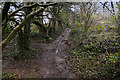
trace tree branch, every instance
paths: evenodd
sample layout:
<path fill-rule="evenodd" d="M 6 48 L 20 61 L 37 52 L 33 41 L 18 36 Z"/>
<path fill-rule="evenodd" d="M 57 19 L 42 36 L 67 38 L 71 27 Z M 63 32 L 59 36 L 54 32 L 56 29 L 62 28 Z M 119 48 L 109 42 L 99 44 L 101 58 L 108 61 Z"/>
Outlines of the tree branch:
<path fill-rule="evenodd" d="M 111 13 L 115 15 L 108 7 L 101 2 L 100 2 L 103 6 L 107 8 Z"/>
<path fill-rule="evenodd" d="M 37 3 L 34 3 L 36 4 L 24 6 L 16 10 L 8 15 L 8 17 L 10 17 L 14 15 L 16 13 L 24 9 L 25 8 L 30 8 L 34 6 L 36 6 Z"/>
<path fill-rule="evenodd" d="M 45 7 L 50 6 L 57 4 L 58 3 L 54 3 L 41 5 L 37 3 L 34 4 L 25 6 L 24 6 L 9 14 L 8 17 L 10 17 L 14 15 L 16 13 L 26 8 L 30 8 L 35 6 L 39 6 L 47 8 Z"/>
<path fill-rule="evenodd" d="M 43 11 L 45 8 L 40 8 L 42 9 L 39 9 L 35 11 L 34 11 L 27 16 L 21 23 L 21 24 L 14 28 L 14 29 L 7 37 L 3 42 L 2 40 L 2 44 L 0 44 L 1 47 L 2 45 L 3 50 L 4 48 L 11 40 L 22 27 L 32 18 L 33 18 L 34 15 L 38 14 L 38 13 Z"/>
<path fill-rule="evenodd" d="M 47 6 L 49 6 L 57 4 L 58 3 L 54 3 L 50 4 L 47 4 L 43 7 L 37 10 L 32 12 L 28 15 L 27 16 L 17 27 L 15 27 L 13 31 L 7 36 L 5 40 L 4 39 L 0 45 L 0 48 L 1 46 L 3 50 L 5 47 L 11 40 L 16 34 L 26 23 L 30 21 L 30 18 L 31 20 L 34 16 L 35 15 L 39 13 L 44 11 Z M 18 10 L 17 9 L 17 11 L 18 11 Z M 13 15 L 13 14 L 12 13 L 12 15 Z"/>

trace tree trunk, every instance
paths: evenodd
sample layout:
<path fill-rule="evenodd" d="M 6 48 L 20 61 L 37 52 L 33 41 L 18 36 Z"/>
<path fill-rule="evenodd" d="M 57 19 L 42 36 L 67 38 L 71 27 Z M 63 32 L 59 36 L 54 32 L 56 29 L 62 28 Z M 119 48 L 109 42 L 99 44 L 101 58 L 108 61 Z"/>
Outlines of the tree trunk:
<path fill-rule="evenodd" d="M 40 7 L 42 8 L 35 10 L 37 11 L 33 11 L 28 15 L 26 17 L 21 23 L 12 30 L 8 36 L 4 39 L 0 45 L 0 48 L 1 46 L 3 50 L 5 47 L 11 40 L 22 27 L 25 26 L 26 23 L 29 22 L 30 19 L 34 17 L 34 15 L 38 14 L 39 13 L 44 11 L 46 7 L 54 5 L 58 4 L 57 3 L 53 3 L 51 4 L 41 5 L 44 7 Z"/>
<path fill-rule="evenodd" d="M 18 45 L 17 50 L 21 53 L 22 52 L 24 48 L 23 41 L 23 32 L 21 28 L 18 33 L 17 40 L 17 47 Z"/>
<path fill-rule="evenodd" d="M 55 33 L 56 27 L 55 29 L 56 24 L 56 21 L 53 21 L 53 33 Z"/>
<path fill-rule="evenodd" d="M 2 40 L 5 39 L 5 29 L 7 25 L 7 20 L 6 20 L 8 16 L 8 12 L 10 7 L 10 2 L 5 2 L 4 6 L 2 10 L 2 25 L 3 23 L 2 28 Z"/>
<path fill-rule="evenodd" d="M 7 20 L 8 15 L 8 11 L 10 7 L 10 2 L 5 2 L 5 4 L 2 10 L 2 20 L 3 22 L 6 18 Z"/>
<path fill-rule="evenodd" d="M 5 31 L 7 24 L 4 24 L 2 27 L 2 40 L 6 39 L 5 38 L 6 32 Z"/>
<path fill-rule="evenodd" d="M 29 14 L 21 23 L 21 24 L 14 28 L 14 30 L 8 35 L 4 41 L 2 41 L 2 45 L 1 43 L 0 46 L 2 46 L 3 50 L 4 48 L 11 40 L 22 27 L 32 18 L 33 18 L 34 15 L 40 13 L 38 12 L 42 12 L 45 8 L 40 8 L 42 9 L 39 9 Z"/>
<path fill-rule="evenodd" d="M 29 50 L 30 44 L 30 38 L 29 40 L 30 36 L 30 23 L 29 23 L 25 25 L 24 30 L 24 48 L 25 50 Z"/>
<path fill-rule="evenodd" d="M 120 37 L 120 10 L 119 8 L 118 15 L 118 33 Z M 120 7 L 120 3 L 119 1 L 119 5 Z"/>
<path fill-rule="evenodd" d="M 21 35 L 22 31 L 21 30 L 19 34 L 18 38 L 19 36 L 18 41 L 18 47 L 19 45 L 18 51 L 21 51 L 22 49 L 22 52 L 28 50 L 29 50 L 30 44 L 30 39 L 29 41 L 30 35 L 30 20 L 24 27 L 23 35 L 22 33 Z M 28 10 L 24 10 L 26 14 L 26 16 L 30 13 L 30 9 L 26 9 Z M 28 5 L 29 5 L 29 4 L 28 3 Z M 19 41 L 19 39 L 20 39 L 20 40 Z M 20 42 L 21 42 L 21 43 L 20 44 Z"/>

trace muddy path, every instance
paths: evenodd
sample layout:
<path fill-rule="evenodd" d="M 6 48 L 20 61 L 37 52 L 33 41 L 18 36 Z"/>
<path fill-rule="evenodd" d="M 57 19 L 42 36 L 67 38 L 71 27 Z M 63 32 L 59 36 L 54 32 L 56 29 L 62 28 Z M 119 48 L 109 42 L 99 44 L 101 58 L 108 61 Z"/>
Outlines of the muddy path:
<path fill-rule="evenodd" d="M 31 44 L 33 48 L 40 50 L 42 50 L 42 52 L 37 52 L 37 56 L 36 59 L 35 59 L 28 61 L 13 61 L 3 60 L 3 71 L 6 72 L 13 72 L 21 78 L 30 78 L 28 77 L 35 78 L 73 78 L 74 76 L 70 70 L 69 68 L 68 55 L 69 46 L 67 45 L 67 41 L 69 37 L 69 34 L 71 30 L 70 29 L 66 29 L 56 40 L 49 44 L 33 43 Z"/>

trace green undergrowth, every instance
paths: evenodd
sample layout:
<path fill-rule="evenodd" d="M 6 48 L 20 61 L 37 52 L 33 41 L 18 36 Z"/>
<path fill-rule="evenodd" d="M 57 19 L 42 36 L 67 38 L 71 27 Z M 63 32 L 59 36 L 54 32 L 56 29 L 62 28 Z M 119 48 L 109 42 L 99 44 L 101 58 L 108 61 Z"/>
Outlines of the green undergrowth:
<path fill-rule="evenodd" d="M 58 36 L 61 35 L 62 32 L 65 30 L 65 28 L 61 28 L 52 33 L 49 33 L 48 36 L 44 35 L 45 33 L 42 35 L 39 34 L 39 32 L 33 32 L 31 33 L 31 40 L 35 42 L 39 42 L 39 43 L 50 43 L 55 40 Z M 44 35 L 44 36 L 43 35 Z"/>
<path fill-rule="evenodd" d="M 17 60 L 30 59 L 34 59 L 36 54 L 36 51 L 38 51 L 32 48 L 28 49 L 30 50 L 17 51 L 11 52 L 11 56 L 10 54 L 12 60 Z"/>
<path fill-rule="evenodd" d="M 113 32 L 102 32 L 98 34 L 98 33 L 93 32 L 90 34 L 85 33 L 81 30 L 83 29 L 73 29 L 70 36 L 69 43 L 73 48 L 69 53 L 70 54 L 69 59 L 72 65 L 71 64 L 71 68 L 76 75 L 77 77 L 88 78 L 92 79 L 93 78 L 104 78 L 102 79 L 109 78 L 113 78 L 118 79 L 120 74 L 120 68 L 119 70 L 120 64 L 120 37 L 117 33 Z"/>
<path fill-rule="evenodd" d="M 10 73 L 2 72 L 2 80 L 17 80 L 18 76 L 17 76 L 12 72 Z"/>

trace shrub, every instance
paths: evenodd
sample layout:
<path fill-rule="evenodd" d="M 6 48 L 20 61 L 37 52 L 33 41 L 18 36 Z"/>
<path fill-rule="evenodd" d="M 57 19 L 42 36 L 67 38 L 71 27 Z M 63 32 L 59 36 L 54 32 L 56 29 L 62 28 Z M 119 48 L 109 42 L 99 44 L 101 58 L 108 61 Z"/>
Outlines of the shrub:
<path fill-rule="evenodd" d="M 74 30 L 73 29 L 72 34 L 74 33 L 74 35 L 71 35 L 70 41 L 73 48 L 73 50 L 69 52 L 70 54 L 69 61 L 72 63 L 71 68 L 76 75 L 76 76 L 86 78 L 105 78 L 119 78 L 120 72 L 120 68 L 119 70 L 120 64 L 119 66 L 120 62 L 119 63 L 120 56 L 119 58 L 120 54 L 120 38 L 118 34 L 114 32 L 104 32 L 97 34 L 99 33 L 94 33 L 88 34 L 90 35 L 86 37 L 82 36 L 85 34 L 83 32 L 83 34 L 79 31 L 78 30 L 76 34 L 76 30 Z"/>

